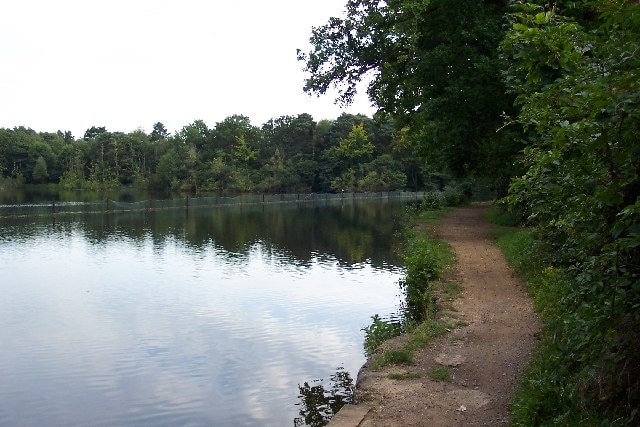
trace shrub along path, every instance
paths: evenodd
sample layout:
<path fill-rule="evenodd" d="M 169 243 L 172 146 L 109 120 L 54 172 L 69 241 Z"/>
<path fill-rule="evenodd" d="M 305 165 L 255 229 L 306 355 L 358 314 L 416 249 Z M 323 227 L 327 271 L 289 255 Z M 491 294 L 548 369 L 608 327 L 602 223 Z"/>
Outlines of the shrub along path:
<path fill-rule="evenodd" d="M 530 357 L 540 325 L 530 299 L 519 280 L 514 277 L 501 252 L 494 244 L 490 234 L 491 226 L 482 216 L 487 205 L 474 205 L 453 210 L 444 216 L 435 235 L 453 246 L 457 259 L 456 269 L 450 276 L 461 285 L 461 296 L 440 311 L 445 319 L 458 326 L 426 348 L 414 352 L 415 364 L 408 366 L 388 366 L 374 372 L 366 365 L 360 373 L 356 394 L 368 411 L 356 424 L 362 426 L 420 426 L 493 425 L 508 424 L 508 404 L 515 391 L 523 369 Z M 431 379 L 435 368 L 440 374 L 444 369 L 452 375 L 449 381 Z M 403 337 L 398 337 L 382 346 L 401 345 Z M 404 379 L 390 379 L 389 374 L 401 374 L 392 377 Z"/>

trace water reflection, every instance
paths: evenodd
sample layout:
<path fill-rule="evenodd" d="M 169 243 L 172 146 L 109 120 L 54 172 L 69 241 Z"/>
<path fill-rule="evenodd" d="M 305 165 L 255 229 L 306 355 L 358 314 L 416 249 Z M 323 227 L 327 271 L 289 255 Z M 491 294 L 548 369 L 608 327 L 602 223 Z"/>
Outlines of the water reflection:
<path fill-rule="evenodd" d="M 374 203 L 367 201 L 348 200 L 341 203 L 325 203 L 277 206 L 267 205 L 255 205 L 240 207 L 197 208 L 189 211 L 181 210 L 84 215 L 81 221 L 74 217 L 58 216 L 51 225 L 51 218 L 24 218 L 0 220 L 4 238 L 29 238 L 44 227 L 52 226 L 56 232 L 69 234 L 73 228 L 80 231 L 95 245 L 124 238 L 130 239 L 133 244 L 140 244 L 148 238 L 152 239 L 155 247 L 162 248 L 168 240 L 181 241 L 193 251 L 198 252 L 212 245 L 240 258 L 245 257 L 253 244 L 262 243 L 268 251 L 284 253 L 286 258 L 306 266 L 316 256 L 332 255 L 345 265 L 370 262 L 377 267 L 398 263 L 393 246 L 392 235 L 397 226 L 395 220 L 404 207 L 402 203 Z"/>
<path fill-rule="evenodd" d="M 321 427 L 327 425 L 333 416 L 346 404 L 350 404 L 354 403 L 354 391 L 355 387 L 354 382 L 349 372 L 345 371 L 343 367 L 338 367 L 336 372 L 331 375 L 327 389 L 322 379 L 314 380 L 311 385 L 306 381 L 302 386 L 298 385 L 299 395 L 299 416 L 294 419 L 294 427 L 308 426 L 315 427 Z"/>
<path fill-rule="evenodd" d="M 353 373 L 364 363 L 361 328 L 367 324 L 372 313 L 391 313 L 398 307 L 397 282 L 402 272 L 390 255 L 393 228 L 389 225 L 392 213 L 403 206 L 354 204 L 327 208 L 305 207 L 298 209 L 204 209 L 191 211 L 187 217 L 183 211 L 58 218 L 57 222 L 16 220 L 0 223 L 0 325 L 0 379 L 0 425 L 49 425 L 54 426 L 107 425 L 290 425 L 294 416 L 306 417 L 295 408 L 297 386 L 310 378 L 326 378 L 338 365 Z M 320 391 L 310 382 L 307 394 Z"/>

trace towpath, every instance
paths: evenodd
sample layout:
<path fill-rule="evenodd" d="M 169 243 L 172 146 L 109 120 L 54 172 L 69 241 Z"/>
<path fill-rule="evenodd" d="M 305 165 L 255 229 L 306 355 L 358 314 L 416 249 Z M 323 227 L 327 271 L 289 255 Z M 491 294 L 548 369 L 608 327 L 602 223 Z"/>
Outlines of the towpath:
<path fill-rule="evenodd" d="M 436 231 L 437 237 L 446 241 L 454 248 L 458 263 L 450 276 L 461 285 L 461 296 L 454 301 L 445 315 L 459 326 L 424 349 L 415 353 L 415 365 L 403 367 L 394 366 L 373 372 L 365 366 L 359 376 L 356 394 L 362 403 L 339 413 L 331 426 L 448 426 L 495 426 L 508 424 L 508 405 L 515 392 L 524 367 L 530 359 L 540 325 L 529 298 L 521 283 L 514 275 L 491 237 L 491 226 L 482 216 L 487 205 L 473 205 L 453 210 L 445 215 Z M 453 375 L 450 382 L 432 380 L 427 373 L 437 367 L 446 369 Z M 420 378 L 396 380 L 389 378 L 389 373 L 418 373 Z"/>

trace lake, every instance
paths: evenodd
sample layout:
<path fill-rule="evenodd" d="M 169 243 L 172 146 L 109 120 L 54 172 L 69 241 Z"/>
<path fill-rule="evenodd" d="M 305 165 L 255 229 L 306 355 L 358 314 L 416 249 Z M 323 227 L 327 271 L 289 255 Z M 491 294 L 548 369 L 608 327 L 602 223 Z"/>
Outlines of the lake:
<path fill-rule="evenodd" d="M 337 203 L 292 204 L 199 209 L 0 220 L 0 426 L 103 426 L 120 425 L 153 426 L 275 426 L 302 425 L 312 409 L 301 395 L 316 387 L 327 392 L 355 379 L 364 360 L 362 328 L 370 323 L 371 315 L 392 316 L 398 314 L 400 302 L 398 281 L 404 273 L 394 255 L 394 235 L 404 203 L 345 200 Z"/>

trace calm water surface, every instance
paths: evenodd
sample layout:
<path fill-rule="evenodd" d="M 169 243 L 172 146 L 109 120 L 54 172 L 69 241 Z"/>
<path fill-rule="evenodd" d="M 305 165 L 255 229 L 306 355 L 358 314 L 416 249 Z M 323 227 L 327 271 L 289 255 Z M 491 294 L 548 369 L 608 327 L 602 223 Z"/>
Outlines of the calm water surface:
<path fill-rule="evenodd" d="M 398 312 L 398 282 L 402 272 L 392 256 L 394 218 L 404 206 L 397 203 L 349 203 L 333 205 L 228 208 L 113 215 L 1 221 L 0 228 L 0 426 L 172 425 L 215 426 L 238 425 L 292 425 L 302 409 L 299 384 L 323 384 L 341 368 L 355 378 L 364 360 L 362 329 L 374 314 L 389 315 Z"/>

